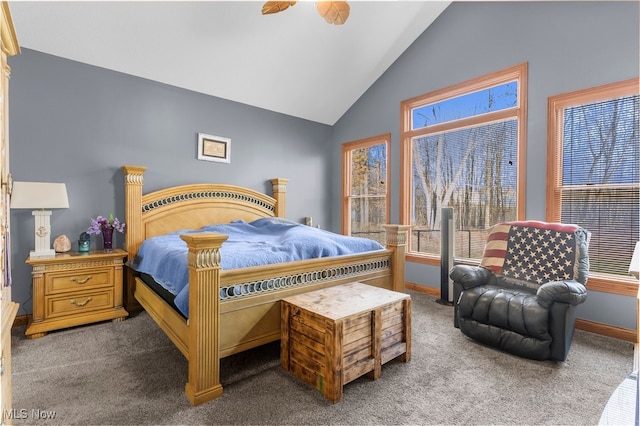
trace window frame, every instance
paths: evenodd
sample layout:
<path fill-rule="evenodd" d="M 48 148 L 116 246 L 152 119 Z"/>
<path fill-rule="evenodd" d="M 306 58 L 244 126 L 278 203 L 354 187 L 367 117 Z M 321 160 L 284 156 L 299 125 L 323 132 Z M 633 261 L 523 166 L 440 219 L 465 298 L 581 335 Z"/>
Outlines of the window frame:
<path fill-rule="evenodd" d="M 351 235 L 351 205 L 350 201 L 351 197 L 351 169 L 352 151 L 367 148 L 378 145 L 384 144 L 386 154 L 385 159 L 386 163 L 385 188 L 385 203 L 386 219 L 385 223 L 388 224 L 390 219 L 390 192 L 389 187 L 390 183 L 391 163 L 390 143 L 391 139 L 391 134 L 387 133 L 353 141 L 342 144 L 342 204 L 341 208 L 342 214 L 342 227 L 341 232 L 345 235 Z"/>
<path fill-rule="evenodd" d="M 401 102 L 401 151 L 400 174 L 401 178 L 400 197 L 400 220 L 403 225 L 411 225 L 412 163 L 412 140 L 416 137 L 425 137 L 431 135 L 504 120 L 511 118 L 516 118 L 518 131 L 517 138 L 516 171 L 517 175 L 516 182 L 517 193 L 516 198 L 516 210 L 517 220 L 522 220 L 525 216 L 526 183 L 525 179 L 526 165 L 527 88 L 528 72 L 528 62 L 510 67 L 425 94 L 408 99 Z M 412 110 L 420 106 L 432 104 L 453 98 L 462 96 L 515 80 L 518 82 L 518 106 L 510 108 L 412 130 Z M 410 232 L 406 260 L 414 262 L 435 265 L 439 265 L 441 256 L 410 251 L 413 236 Z M 468 259 L 469 263 L 479 263 L 479 259 Z"/>
<path fill-rule="evenodd" d="M 553 222 L 559 221 L 561 213 L 561 186 L 563 151 L 562 131 L 563 127 L 563 112 L 565 108 L 583 105 L 631 95 L 640 95 L 640 77 L 622 81 L 556 95 L 548 98 L 547 160 L 546 220 Z M 636 278 L 598 273 L 590 273 L 587 286 L 591 290 L 635 297 L 638 293 L 638 283 Z"/>

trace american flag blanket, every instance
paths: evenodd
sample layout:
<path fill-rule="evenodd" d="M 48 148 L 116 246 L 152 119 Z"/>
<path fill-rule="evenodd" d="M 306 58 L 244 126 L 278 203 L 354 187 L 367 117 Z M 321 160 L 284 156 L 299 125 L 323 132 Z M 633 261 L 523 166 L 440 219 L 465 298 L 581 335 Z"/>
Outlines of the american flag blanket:
<path fill-rule="evenodd" d="M 581 228 L 575 225 L 534 221 L 523 221 L 519 222 L 508 222 L 497 224 L 489 233 L 480 266 L 490 269 L 496 274 L 513 279 L 522 285 L 531 288 L 536 288 L 547 282 L 574 279 L 578 276 L 578 251 L 576 233 Z"/>

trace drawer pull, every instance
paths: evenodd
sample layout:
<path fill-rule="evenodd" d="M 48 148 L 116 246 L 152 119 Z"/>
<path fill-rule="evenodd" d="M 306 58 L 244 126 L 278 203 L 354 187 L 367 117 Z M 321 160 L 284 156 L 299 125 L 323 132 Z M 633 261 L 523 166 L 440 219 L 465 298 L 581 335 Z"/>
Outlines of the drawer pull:
<path fill-rule="evenodd" d="M 70 278 L 70 281 L 74 282 L 81 285 L 84 284 L 93 278 L 91 275 L 88 275 L 87 277 L 83 279 L 79 279 L 75 277 Z"/>
<path fill-rule="evenodd" d="M 84 302 L 78 302 L 74 299 L 70 301 L 70 303 L 79 307 L 83 307 L 84 306 L 92 300 L 92 297 L 88 297 Z"/>

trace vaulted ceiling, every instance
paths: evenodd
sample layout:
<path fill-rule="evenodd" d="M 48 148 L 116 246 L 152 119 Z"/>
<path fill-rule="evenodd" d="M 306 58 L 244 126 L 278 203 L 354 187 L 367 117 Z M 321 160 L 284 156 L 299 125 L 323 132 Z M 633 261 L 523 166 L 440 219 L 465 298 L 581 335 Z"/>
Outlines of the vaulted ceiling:
<path fill-rule="evenodd" d="M 250 105 L 330 125 L 334 124 L 451 2 L 439 1 L 350 1 L 351 14 L 344 25 L 330 25 L 319 15 L 313 2 L 302 1 L 277 15 L 261 15 L 262 2 L 246 1 L 143 1 L 139 2 L 119 1 L 59 1 L 29 2 L 16 1 L 9 4 L 21 48 L 26 48 Z"/>

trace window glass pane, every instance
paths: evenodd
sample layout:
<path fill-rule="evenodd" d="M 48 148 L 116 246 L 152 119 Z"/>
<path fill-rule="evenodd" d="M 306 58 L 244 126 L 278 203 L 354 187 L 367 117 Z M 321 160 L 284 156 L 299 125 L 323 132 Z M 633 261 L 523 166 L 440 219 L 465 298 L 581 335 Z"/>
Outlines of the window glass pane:
<path fill-rule="evenodd" d="M 413 130 L 460 119 L 515 107 L 518 105 L 517 94 L 517 82 L 513 81 L 476 92 L 467 94 L 435 103 L 418 107 L 412 110 L 412 128 Z"/>
<path fill-rule="evenodd" d="M 351 157 L 351 195 L 381 195 L 386 194 L 386 144 L 380 144 L 371 147 L 353 150 Z"/>
<path fill-rule="evenodd" d="M 591 272 L 628 275 L 628 269 L 634 246 L 640 235 L 640 199 L 639 195 L 640 179 L 640 142 L 639 138 L 640 96 L 635 95 L 563 109 L 564 126 L 563 131 L 563 157 L 561 218 L 563 222 L 579 224 L 592 233 L 589 251 Z"/>
<path fill-rule="evenodd" d="M 640 234 L 640 217 L 638 208 L 640 201 L 638 186 L 626 188 L 591 188 L 562 190 L 562 204 L 561 221 L 565 223 L 573 223 L 578 224 L 591 232 L 591 238 L 589 248 L 590 272 L 615 274 L 627 276 L 633 250 Z"/>
<path fill-rule="evenodd" d="M 640 119 L 639 96 L 630 96 L 621 98 L 564 109 L 563 150 L 563 185 L 595 185 L 639 182 L 638 151 L 638 123 Z"/>
<path fill-rule="evenodd" d="M 381 225 L 387 224 L 387 142 L 351 150 L 350 172 L 351 176 L 348 201 L 349 205 L 349 211 L 350 235 L 369 238 L 384 244 L 384 232 Z"/>
<path fill-rule="evenodd" d="M 386 211 L 386 196 L 374 196 L 372 197 L 353 197 L 351 200 L 351 235 L 357 237 L 363 237 L 372 239 L 384 244 L 384 232 L 381 225 L 387 224 Z"/>
<path fill-rule="evenodd" d="M 412 139 L 412 191 L 411 222 L 413 235 L 411 251 L 440 255 L 440 215 L 442 207 L 453 207 L 456 233 L 455 257 L 481 258 L 487 230 L 496 223 L 517 218 L 517 118 L 503 121 Z"/>

